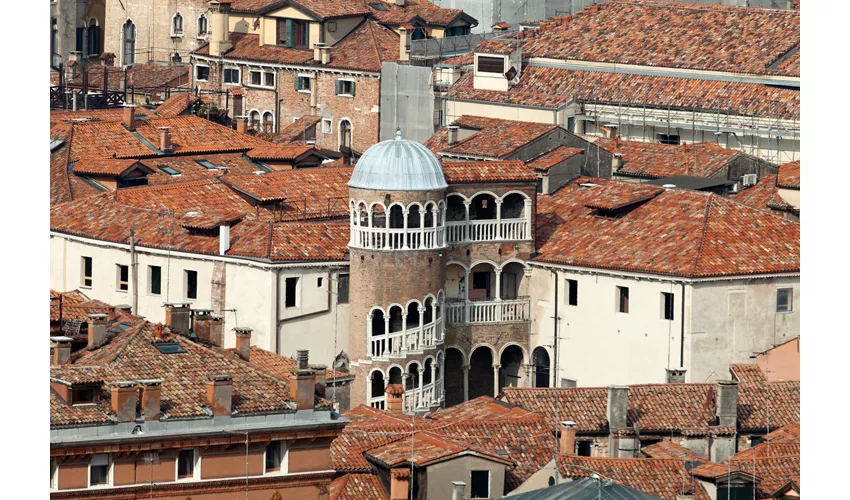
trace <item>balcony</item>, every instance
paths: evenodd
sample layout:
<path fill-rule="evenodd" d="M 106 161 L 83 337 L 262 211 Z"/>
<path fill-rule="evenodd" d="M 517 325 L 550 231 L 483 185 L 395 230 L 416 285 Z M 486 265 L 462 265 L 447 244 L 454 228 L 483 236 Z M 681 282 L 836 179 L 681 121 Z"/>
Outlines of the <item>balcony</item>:
<path fill-rule="evenodd" d="M 448 198 L 447 207 L 446 236 L 448 244 L 453 244 L 498 241 L 527 241 L 532 239 L 531 228 L 531 213 L 532 201 L 524 192 L 510 192 L 498 198 L 490 193 L 480 193 L 468 198 L 457 193 L 451 193 Z"/>
<path fill-rule="evenodd" d="M 488 324 L 525 322 L 530 320 L 530 300 L 527 296 L 514 299 L 503 299 L 480 301 L 467 301 L 460 299 L 455 301 L 449 300 L 446 304 L 446 316 L 449 324 Z"/>
<path fill-rule="evenodd" d="M 421 327 L 407 328 L 400 331 L 377 336 L 373 334 L 370 341 L 370 355 L 374 358 L 405 357 L 409 352 L 421 352 L 425 349 L 436 347 L 444 341 L 444 330 L 442 318 Z"/>
<path fill-rule="evenodd" d="M 363 201 L 356 205 L 352 199 L 350 205 L 350 228 L 351 234 L 349 245 L 355 248 L 378 250 L 410 250 L 443 248 L 446 246 L 445 227 L 445 203 L 441 201 L 435 202 L 431 201 L 422 206 L 417 203 L 412 203 L 407 206 L 392 203 L 388 212 L 379 202 L 368 206 Z"/>
<path fill-rule="evenodd" d="M 409 250 L 442 248 L 446 246 L 445 227 L 409 228 L 366 227 L 351 225 L 351 240 L 350 245 L 359 248 L 381 250 Z"/>
<path fill-rule="evenodd" d="M 437 352 L 436 357 L 426 356 L 424 361 L 413 360 L 408 365 L 407 372 L 403 372 L 402 368 L 396 365 L 389 368 L 386 372 L 378 367 L 370 372 L 368 383 L 369 405 L 374 408 L 383 410 L 388 409 L 393 401 L 401 404 L 401 410 L 406 413 L 429 408 L 440 405 L 445 400 L 444 389 L 444 357 L 442 352 Z M 393 396 L 386 394 L 388 384 L 393 384 L 404 389 L 402 395 L 395 391 Z"/>
<path fill-rule="evenodd" d="M 493 220 L 478 220 L 455 222 L 447 222 L 446 229 L 449 244 L 509 240 L 530 240 L 529 220 L 523 219 L 504 219 L 499 221 Z"/>
<path fill-rule="evenodd" d="M 414 388 L 409 391 L 404 393 L 403 398 L 403 403 L 402 408 L 404 413 L 411 413 L 417 410 L 425 409 L 439 405 L 443 398 L 443 380 L 441 378 L 434 382 L 424 385 L 419 388 Z"/>

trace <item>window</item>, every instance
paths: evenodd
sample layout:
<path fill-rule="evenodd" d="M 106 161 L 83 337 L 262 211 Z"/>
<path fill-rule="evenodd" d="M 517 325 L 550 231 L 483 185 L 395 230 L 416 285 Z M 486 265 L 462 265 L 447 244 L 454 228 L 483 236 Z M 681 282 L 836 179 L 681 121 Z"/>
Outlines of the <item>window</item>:
<path fill-rule="evenodd" d="M 267 444 L 265 458 L 265 467 L 266 473 L 273 472 L 286 472 L 286 460 L 285 462 L 286 448 L 285 443 L 281 441 L 274 441 Z"/>
<path fill-rule="evenodd" d="M 297 76 L 295 80 L 295 87 L 296 91 L 303 92 L 311 92 L 311 78 L 308 76 Z"/>
<path fill-rule="evenodd" d="M 90 387 L 91 388 L 77 389 L 73 389 L 72 400 L 72 405 L 83 404 L 90 404 L 95 403 L 96 393 L 95 389 Z"/>
<path fill-rule="evenodd" d="M 172 64 L 176 65 L 182 63 L 182 56 L 177 52 L 176 52 L 172 55 L 171 60 Z"/>
<path fill-rule="evenodd" d="M 760 444 L 764 441 L 764 437 L 763 436 L 759 437 L 751 436 L 750 439 L 750 447 L 754 447 Z"/>
<path fill-rule="evenodd" d="M 470 498 L 490 498 L 490 471 L 486 470 L 471 470 L 470 487 Z"/>
<path fill-rule="evenodd" d="M 51 457 L 50 464 L 50 489 L 54 489 L 58 488 L 58 467 L 55 458 Z"/>
<path fill-rule="evenodd" d="M 565 388 L 576 387 L 577 385 L 577 381 L 572 379 L 562 378 L 561 379 L 561 387 L 567 387 Z"/>
<path fill-rule="evenodd" d="M 87 53 L 89 56 L 98 55 L 103 51 L 100 49 L 102 36 L 101 35 L 101 29 L 98 25 L 98 22 L 96 18 L 90 18 L 87 36 Z"/>
<path fill-rule="evenodd" d="M 97 454 L 92 456 L 89 468 L 89 482 L 90 486 L 109 485 L 109 454 Z"/>
<path fill-rule="evenodd" d="M 260 115 L 259 111 L 254 110 L 249 113 L 249 124 L 253 130 L 260 131 Z"/>
<path fill-rule="evenodd" d="M 274 87 L 275 83 L 275 74 L 272 72 L 264 72 L 263 75 L 263 82 L 264 86 L 269 87 Z"/>
<path fill-rule="evenodd" d="M 128 291 L 129 287 L 129 269 L 127 265 L 121 265 L 116 265 L 117 269 L 117 289 L 120 291 Z"/>
<path fill-rule="evenodd" d="M 322 277 L 318 277 L 317 282 L 317 287 L 321 288 L 323 283 L 323 279 Z"/>
<path fill-rule="evenodd" d="M 339 124 L 340 143 L 340 147 L 351 148 L 352 142 L 352 128 L 351 123 L 347 120 L 342 120 Z"/>
<path fill-rule="evenodd" d="M 323 134 L 331 134 L 332 132 L 332 123 L 331 119 L 322 118 L 321 129 Z"/>
<path fill-rule="evenodd" d="M 263 122 L 262 126 L 264 131 L 270 133 L 274 132 L 274 115 L 269 111 L 265 111 L 262 116 Z"/>
<path fill-rule="evenodd" d="M 618 312 L 623 313 L 629 313 L 629 291 L 628 287 L 624 287 L 616 286 L 617 294 L 617 302 Z"/>
<path fill-rule="evenodd" d="M 452 26 L 447 29 L 444 36 L 447 37 L 459 36 L 468 35 L 470 32 L 470 26 Z"/>
<path fill-rule="evenodd" d="M 337 303 L 341 304 L 349 302 L 349 275 L 346 274 L 338 276 L 337 293 Z"/>
<path fill-rule="evenodd" d="M 249 74 L 250 81 L 250 85 L 254 86 L 269 87 L 274 87 L 275 83 L 275 73 L 271 72 L 252 70 Z"/>
<path fill-rule="evenodd" d="M 149 287 L 148 292 L 153 295 L 161 295 L 161 266 L 148 266 L 148 279 Z"/>
<path fill-rule="evenodd" d="M 777 297 L 776 312 L 791 312 L 793 308 L 792 306 L 793 294 L 793 289 L 789 288 L 783 288 L 777 290 Z"/>
<path fill-rule="evenodd" d="M 172 36 L 183 36 L 183 17 L 179 12 L 174 15 L 172 19 Z"/>
<path fill-rule="evenodd" d="M 217 170 L 218 168 L 208 160 L 196 160 L 196 164 L 197 163 L 205 168 L 209 170 Z"/>
<path fill-rule="evenodd" d="M 224 68 L 224 83 L 227 84 L 236 85 L 240 84 L 240 70 L 237 68 Z"/>
<path fill-rule="evenodd" d="M 207 34 L 208 30 L 208 20 L 205 15 L 201 15 L 198 19 L 198 38 L 202 38 Z"/>
<path fill-rule="evenodd" d="M 577 300 L 578 290 L 578 284 L 577 280 L 567 279 L 568 305 L 577 306 L 578 298 Z"/>
<path fill-rule="evenodd" d="M 168 165 L 162 164 L 161 165 L 157 165 L 157 168 L 163 172 L 171 176 L 177 176 L 181 175 L 179 171 Z"/>
<path fill-rule="evenodd" d="M 591 453 L 592 443 L 589 441 L 577 441 L 577 456 L 591 457 Z"/>
<path fill-rule="evenodd" d="M 296 307 L 296 294 L 297 286 L 299 278 L 295 277 L 291 277 L 285 279 L 285 307 Z"/>
<path fill-rule="evenodd" d="M 186 298 L 191 299 L 197 299 L 197 271 L 189 270 L 184 270 L 185 278 L 185 282 Z"/>
<path fill-rule="evenodd" d="M 336 95 L 338 95 L 354 97 L 355 93 L 355 82 L 350 80 L 338 80 L 335 82 L 336 86 Z"/>
<path fill-rule="evenodd" d="M 661 144 L 676 145 L 680 145 L 680 136 L 678 135 L 658 134 L 658 142 Z"/>
<path fill-rule="evenodd" d="M 135 63 L 135 47 L 136 29 L 134 24 L 131 20 L 127 20 L 123 28 L 123 49 L 124 57 L 123 61 L 125 65 L 130 65 Z"/>
<path fill-rule="evenodd" d="M 178 479 L 182 479 L 193 478 L 195 470 L 195 449 L 186 449 L 179 452 L 177 464 L 177 475 Z"/>
<path fill-rule="evenodd" d="M 668 320 L 674 320 L 674 297 L 673 293 L 662 292 L 662 308 L 663 306 L 662 315 L 663 319 Z"/>
<path fill-rule="evenodd" d="M 92 272 L 93 262 L 91 257 L 82 257 L 82 286 L 90 288 L 93 282 L 92 276 Z"/>
<path fill-rule="evenodd" d="M 184 353 L 186 352 L 178 343 L 174 342 L 156 342 L 155 347 L 163 354 L 173 354 Z"/>
<path fill-rule="evenodd" d="M 501 74 L 505 72 L 504 65 L 504 58 L 499 57 L 479 56 L 477 60 L 478 63 L 477 68 L 477 72 L 496 73 Z"/>
<path fill-rule="evenodd" d="M 200 66 L 196 66 L 195 79 L 199 81 L 208 81 L 210 76 L 210 68 L 207 66 Z"/>
<path fill-rule="evenodd" d="M 309 48 L 309 23 L 305 21 L 290 19 L 279 19 L 277 24 L 278 40 L 278 45 L 289 47 L 304 48 Z"/>

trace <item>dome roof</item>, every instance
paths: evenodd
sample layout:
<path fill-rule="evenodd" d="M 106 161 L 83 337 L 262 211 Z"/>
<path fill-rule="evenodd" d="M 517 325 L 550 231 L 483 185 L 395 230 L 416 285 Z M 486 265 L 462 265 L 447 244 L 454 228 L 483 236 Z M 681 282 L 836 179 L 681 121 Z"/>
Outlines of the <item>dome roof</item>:
<path fill-rule="evenodd" d="M 439 161 L 434 154 L 421 144 L 401 138 L 401 132 L 397 131 L 395 140 L 388 140 L 380 142 L 367 149 L 357 162 L 348 185 L 349 187 L 385 191 L 418 191 L 441 190 L 448 187 Z"/>

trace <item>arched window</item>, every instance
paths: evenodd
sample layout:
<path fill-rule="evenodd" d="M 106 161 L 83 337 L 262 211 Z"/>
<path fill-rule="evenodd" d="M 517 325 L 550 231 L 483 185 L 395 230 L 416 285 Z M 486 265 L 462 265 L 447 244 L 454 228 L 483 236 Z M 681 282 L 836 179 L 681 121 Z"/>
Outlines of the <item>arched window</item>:
<path fill-rule="evenodd" d="M 273 114 L 269 111 L 265 111 L 262 116 L 263 126 L 263 131 L 271 134 L 274 130 L 274 119 Z"/>
<path fill-rule="evenodd" d="M 341 120 L 339 127 L 339 142 L 340 148 L 344 147 L 350 149 L 352 144 L 352 129 L 351 122 L 347 120 Z"/>
<path fill-rule="evenodd" d="M 182 58 L 179 53 L 176 52 L 172 55 L 171 60 L 172 64 L 181 64 L 182 62 Z"/>
<path fill-rule="evenodd" d="M 178 12 L 173 16 L 172 21 L 172 36 L 182 36 L 184 31 L 183 26 L 183 16 Z"/>
<path fill-rule="evenodd" d="M 203 13 L 198 19 L 198 23 L 197 27 L 198 37 L 201 38 L 205 36 L 208 32 L 208 19 Z"/>
<path fill-rule="evenodd" d="M 102 51 L 101 45 L 102 41 L 101 30 L 97 19 L 93 17 L 89 20 L 88 32 L 87 49 L 88 55 L 99 55 Z"/>
<path fill-rule="evenodd" d="M 124 57 L 123 59 L 124 65 L 130 65 L 135 63 L 135 53 L 136 33 L 136 29 L 134 24 L 131 20 L 127 20 L 123 28 L 124 41 L 123 46 Z"/>
<path fill-rule="evenodd" d="M 256 131 L 260 131 L 260 115 L 259 111 L 254 110 L 249 113 L 249 125 Z"/>

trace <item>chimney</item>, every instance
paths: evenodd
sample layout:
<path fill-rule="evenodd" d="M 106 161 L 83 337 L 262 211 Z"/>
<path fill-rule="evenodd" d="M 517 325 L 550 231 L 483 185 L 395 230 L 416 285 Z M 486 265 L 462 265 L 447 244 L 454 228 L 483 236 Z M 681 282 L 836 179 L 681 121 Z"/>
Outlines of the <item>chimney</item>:
<path fill-rule="evenodd" d="M 232 390 L 232 375 L 210 375 L 206 381 L 207 391 L 206 393 L 207 405 L 213 412 L 213 417 L 231 416 Z"/>
<path fill-rule="evenodd" d="M 105 342 L 106 332 L 106 324 L 108 316 L 105 314 L 88 314 L 88 347 L 93 349 L 101 346 Z"/>
<path fill-rule="evenodd" d="M 455 125 L 448 125 L 447 128 L 447 144 L 451 146 L 457 144 L 458 140 L 459 127 Z"/>
<path fill-rule="evenodd" d="M 213 310 L 207 309 L 196 309 L 192 311 L 192 329 L 199 340 L 210 342 L 210 316 Z"/>
<path fill-rule="evenodd" d="M 209 51 L 209 55 L 213 57 L 219 57 L 233 46 L 229 39 L 229 21 L 230 1 L 222 3 L 216 0 L 209 1 L 211 16 Z"/>
<path fill-rule="evenodd" d="M 68 364 L 70 361 L 72 339 L 70 337 L 62 336 L 49 337 L 51 341 L 54 342 L 53 350 L 53 358 L 52 365 L 61 365 Z"/>
<path fill-rule="evenodd" d="M 163 327 L 162 323 L 157 323 L 155 329 L 155 339 L 158 340 L 162 340 L 163 336 Z"/>
<path fill-rule="evenodd" d="M 453 489 L 452 500 L 465 500 L 465 489 L 466 483 L 459 481 L 452 481 Z"/>
<path fill-rule="evenodd" d="M 318 75 L 317 73 L 313 73 L 311 81 L 313 86 L 310 95 L 310 113 L 313 117 L 318 115 L 318 104 L 317 99 L 318 93 L 317 89 Z"/>
<path fill-rule="evenodd" d="M 131 131 L 135 131 L 135 105 L 131 104 L 125 104 L 123 111 L 122 123 L 127 130 Z"/>
<path fill-rule="evenodd" d="M 612 168 L 614 172 L 615 172 L 619 171 L 622 167 L 623 165 L 622 154 L 618 153 L 614 153 L 612 156 Z"/>
<path fill-rule="evenodd" d="M 296 406 L 297 410 L 313 410 L 315 403 L 315 394 L 316 376 L 315 371 L 308 368 L 308 360 L 309 352 L 306 350 L 298 350 L 296 355 L 297 365 L 297 369 L 291 371 L 289 383 L 290 395 L 296 402 Z"/>
<path fill-rule="evenodd" d="M 738 392 L 737 382 L 732 380 L 717 380 L 718 387 L 716 409 L 716 414 L 718 421 L 718 425 L 725 426 L 737 426 L 737 414 Z"/>
<path fill-rule="evenodd" d="M 329 64 L 330 60 L 330 53 L 331 47 L 328 46 L 324 46 L 320 48 L 321 56 L 321 65 L 325 65 Z"/>
<path fill-rule="evenodd" d="M 158 128 L 160 134 L 159 139 L 159 149 L 164 153 L 172 153 L 173 151 L 171 139 L 171 135 L 170 128 L 166 126 L 163 126 Z"/>
<path fill-rule="evenodd" d="M 666 369 L 666 379 L 667 383 L 685 383 L 685 379 L 686 369 Z"/>
<path fill-rule="evenodd" d="M 225 255 L 230 248 L 231 243 L 230 238 L 230 222 L 222 222 L 219 226 L 219 255 Z"/>
<path fill-rule="evenodd" d="M 314 45 L 313 58 L 314 62 L 321 62 L 322 60 L 321 56 L 322 48 L 326 45 L 323 43 L 315 43 Z"/>
<path fill-rule="evenodd" d="M 142 392 L 141 397 L 141 401 L 142 415 L 145 421 L 160 420 L 161 408 L 161 388 L 162 380 L 158 379 L 140 381 L 141 388 Z"/>
<path fill-rule="evenodd" d="M 409 43 L 409 36 L 405 27 L 399 27 L 400 42 L 400 46 L 399 59 L 403 61 L 409 60 L 409 49 L 408 51 Z M 400 0 L 396 0 L 397 2 Z"/>
<path fill-rule="evenodd" d="M 628 386 L 608 386 L 607 414 L 607 418 L 609 426 L 609 430 L 613 432 L 627 427 Z"/>
<path fill-rule="evenodd" d="M 316 372 L 316 377 L 315 394 L 319 396 L 324 398 L 326 396 L 327 374 L 327 365 L 315 365 L 311 368 Z"/>
<path fill-rule="evenodd" d="M 252 329 L 247 327 L 235 327 L 234 330 L 236 337 L 236 351 L 241 358 L 246 361 L 250 361 L 250 350 Z"/>
<path fill-rule="evenodd" d="M 404 387 L 400 384 L 388 384 L 385 390 L 386 394 L 386 408 L 392 413 L 396 413 L 401 414 L 403 411 L 403 401 Z"/>
<path fill-rule="evenodd" d="M 187 335 L 189 331 L 190 315 L 190 307 L 188 303 L 179 302 L 165 303 L 165 325 L 169 327 L 171 331 L 178 334 Z"/>
<path fill-rule="evenodd" d="M 563 421 L 561 424 L 561 430 L 559 442 L 559 450 L 561 454 L 568 455 L 575 455 L 576 427 L 576 423 L 572 421 Z"/>
<path fill-rule="evenodd" d="M 406 5 L 405 4 L 405 0 L 394 0 L 395 5 L 402 6 Z"/>
<path fill-rule="evenodd" d="M 113 382 L 109 384 L 111 399 L 111 409 L 115 415 L 117 423 L 129 422 L 134 421 L 136 417 L 137 399 L 137 387 L 135 382 Z"/>
<path fill-rule="evenodd" d="M 236 118 L 236 131 L 243 134 L 247 134 L 248 126 L 248 120 L 246 116 L 240 116 Z"/>
<path fill-rule="evenodd" d="M 390 500 L 408 500 L 409 498 L 411 475 L 411 469 L 406 467 L 404 468 L 394 468 L 390 470 L 391 481 L 390 488 Z"/>
<path fill-rule="evenodd" d="M 494 34 L 501 34 L 506 32 L 507 28 L 503 22 L 499 22 L 491 26 L 492 30 Z"/>
<path fill-rule="evenodd" d="M 224 343 L 223 322 L 223 317 L 211 313 L 209 323 L 209 341 L 213 344 L 219 347 L 223 347 Z"/>

